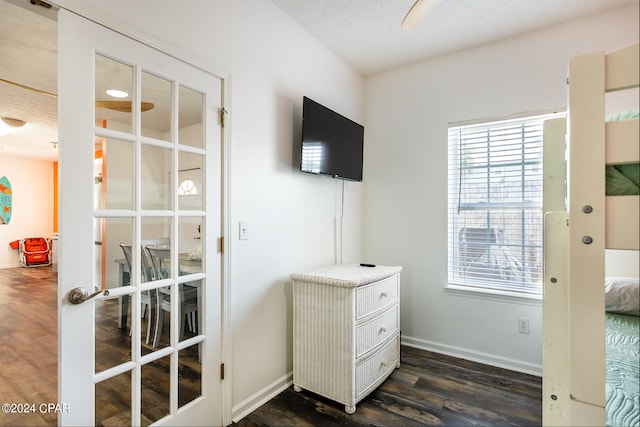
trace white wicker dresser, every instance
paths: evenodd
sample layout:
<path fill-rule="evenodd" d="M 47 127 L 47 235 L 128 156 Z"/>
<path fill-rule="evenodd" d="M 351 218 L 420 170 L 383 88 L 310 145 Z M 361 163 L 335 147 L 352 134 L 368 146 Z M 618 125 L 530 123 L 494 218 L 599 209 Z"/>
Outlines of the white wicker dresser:
<path fill-rule="evenodd" d="M 293 345 L 294 349 L 293 368 L 293 382 L 295 391 L 307 390 L 344 404 L 346 412 L 352 414 L 356 409 L 356 404 L 386 379 L 400 363 L 399 304 L 400 266 L 365 267 L 355 263 L 333 265 L 302 273 L 290 274 L 293 284 Z"/>

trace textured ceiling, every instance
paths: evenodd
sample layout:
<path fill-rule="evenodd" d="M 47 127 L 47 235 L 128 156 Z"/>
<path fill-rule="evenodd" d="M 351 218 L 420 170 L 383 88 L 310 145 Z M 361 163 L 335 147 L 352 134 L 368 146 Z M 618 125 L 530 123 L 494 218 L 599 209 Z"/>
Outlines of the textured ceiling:
<path fill-rule="evenodd" d="M 28 1 L 0 0 L 0 79 L 11 81 L 53 94 L 57 93 L 57 27 L 55 11 L 33 6 Z M 0 81 L 0 117 L 16 118 L 28 122 L 24 126 L 13 133 L 0 137 L 0 155 L 17 156 L 53 160 L 57 159 L 57 153 L 53 151 L 51 141 L 57 141 L 57 97 L 26 90 Z"/>
<path fill-rule="evenodd" d="M 427 18 L 410 32 L 400 31 L 400 22 L 415 0 L 270 0 L 361 74 L 366 75 L 516 35 L 561 22 L 629 5 L 638 4 L 638 0 L 442 0 Z M 0 0 L 0 79 L 9 80 L 55 94 L 57 90 L 57 28 L 55 11 L 31 5 L 29 0 Z M 58 157 L 51 149 L 50 141 L 57 141 L 57 98 L 12 86 L 0 81 L 0 116 L 24 119 L 29 123 L 14 133 L 0 138 L 0 155 L 13 155 L 54 160 Z"/>
<path fill-rule="evenodd" d="M 270 0 L 361 74 L 366 75 L 486 43 L 520 34 L 565 21 L 629 5 L 638 4 L 638 0 L 441 0 L 437 6 L 417 27 L 407 32 L 400 31 L 400 23 L 415 0 Z"/>
<path fill-rule="evenodd" d="M 13 133 L 0 137 L 0 155 L 56 160 L 57 152 L 53 151 L 52 141 L 58 141 L 57 122 L 57 15 L 55 10 L 32 5 L 29 0 L 0 0 L 0 99 L 0 116 L 22 120 L 28 122 Z M 143 101 L 153 105 L 150 110 L 145 110 L 142 116 L 143 126 L 150 132 L 169 132 L 171 105 L 171 82 L 142 72 L 141 84 Z M 122 88 L 133 94 L 132 79 L 132 68 L 98 55 L 95 64 L 95 101 L 115 101 L 106 94 L 106 88 Z M 199 122 L 202 116 L 202 94 L 181 88 L 179 93 L 180 99 L 180 124 L 187 125 Z M 95 116 L 96 121 L 107 120 L 131 126 L 132 114 L 96 107 Z M 118 101 L 131 101 L 130 96 Z M 59 141 L 62 147 L 65 141 Z"/>

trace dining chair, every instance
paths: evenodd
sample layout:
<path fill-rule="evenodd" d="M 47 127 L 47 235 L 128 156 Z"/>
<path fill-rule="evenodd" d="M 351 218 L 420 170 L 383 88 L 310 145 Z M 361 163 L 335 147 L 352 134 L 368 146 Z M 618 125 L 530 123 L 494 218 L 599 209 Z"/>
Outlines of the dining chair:
<path fill-rule="evenodd" d="M 141 291 L 142 318 L 146 318 L 147 310 L 149 314 L 147 322 L 147 332 L 145 342 L 149 344 L 151 335 L 152 327 L 154 324 L 154 318 L 157 318 L 156 313 L 154 313 L 157 301 L 156 293 L 153 289 L 148 291 Z M 149 260 L 142 250 L 141 252 L 141 278 L 142 282 L 146 282 L 152 280 L 152 268 Z M 132 249 L 130 244 L 121 243 L 118 245 L 122 248 L 129 271 L 129 276 L 130 278 L 133 271 L 134 271 L 132 267 Z M 131 282 L 127 283 L 129 286 Z"/>
<path fill-rule="evenodd" d="M 198 327 L 197 322 L 198 300 L 198 288 L 195 286 L 184 283 L 178 285 L 179 305 L 180 312 L 179 333 L 180 340 L 184 336 L 185 324 L 185 319 L 191 332 L 196 332 Z M 150 245 L 146 247 L 147 252 L 150 256 L 155 279 L 165 279 L 169 277 L 170 269 L 170 248 L 156 247 Z M 156 329 L 154 335 L 153 347 L 157 347 L 160 341 L 163 329 L 165 312 L 171 312 L 171 300 L 170 289 L 167 287 L 158 288 L 156 308 L 157 306 L 157 314 Z"/>

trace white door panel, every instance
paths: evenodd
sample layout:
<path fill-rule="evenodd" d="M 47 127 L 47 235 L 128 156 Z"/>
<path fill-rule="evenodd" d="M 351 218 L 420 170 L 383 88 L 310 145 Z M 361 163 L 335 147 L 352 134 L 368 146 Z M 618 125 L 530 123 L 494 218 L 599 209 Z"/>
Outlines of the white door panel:
<path fill-rule="evenodd" d="M 222 106 L 222 80 L 62 9 L 59 13 L 59 135 L 60 202 L 59 325 L 59 400 L 71 410 L 59 414 L 60 425 L 91 425 L 105 422 L 111 425 L 186 424 L 222 425 L 221 348 L 221 256 L 216 247 L 221 231 L 221 129 L 217 115 Z M 84 302 L 75 305 L 68 301 L 69 292 L 75 287 L 105 291 Z M 104 92 L 107 87 L 127 92 L 123 98 L 114 98 Z"/>

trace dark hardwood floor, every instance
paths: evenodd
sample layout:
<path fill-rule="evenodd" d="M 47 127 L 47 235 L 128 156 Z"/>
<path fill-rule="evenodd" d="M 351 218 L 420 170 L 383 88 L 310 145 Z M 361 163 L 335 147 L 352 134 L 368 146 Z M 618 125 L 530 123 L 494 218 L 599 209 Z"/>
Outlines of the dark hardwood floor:
<path fill-rule="evenodd" d="M 35 412 L 11 413 L 0 412 L 0 426 L 54 426 L 58 424 L 55 412 L 39 411 L 39 405 L 43 403 L 59 403 L 57 396 L 57 275 L 49 265 L 40 267 L 0 269 L 0 403 L 35 404 Z M 131 345 L 129 328 L 118 328 L 118 299 L 102 300 L 96 307 L 96 367 L 100 371 L 131 359 Z M 169 413 L 169 397 L 170 357 L 165 357 L 144 365 L 142 369 L 141 402 L 142 411 L 141 424 L 145 426 Z M 96 425 L 130 426 L 131 378 L 127 372 L 100 383 L 96 387 Z M 196 345 L 180 351 L 178 366 L 178 400 L 180 407 L 201 395 L 201 366 Z M 168 346 L 169 328 L 164 328 L 159 347 Z M 151 345 L 143 344 L 142 353 L 147 354 L 155 350 Z M 146 335 L 146 316 L 141 326 Z"/>
<path fill-rule="evenodd" d="M 42 267 L 0 269 L 0 403 L 9 403 L 24 404 L 57 403 L 57 279 L 50 266 Z M 0 426 L 35 426 L 56 425 L 57 417 L 55 413 L 41 413 L 37 410 L 29 413 L 0 413 Z"/>
<path fill-rule="evenodd" d="M 379 388 L 357 405 L 357 412 L 352 415 L 346 414 L 342 405 L 305 391 L 296 393 L 291 387 L 235 424 L 239 427 L 264 426 L 474 426 L 541 426 L 541 378 L 402 346 L 401 365 Z M 57 279 L 50 267 L 0 269 L 0 403 L 57 403 Z M 166 398 L 157 386 L 166 376 L 166 361 L 161 359 L 158 363 L 158 375 L 149 366 L 148 417 L 143 417 L 144 425 L 161 416 L 166 409 Z M 122 409 L 128 405 L 127 396 L 116 396 L 112 391 L 126 389 L 127 378 L 116 378 L 112 384 L 104 383 L 109 390 L 105 395 L 114 413 L 105 414 L 111 424 L 127 425 L 129 417 Z M 56 414 L 35 412 L 27 414 L 0 414 L 0 426 L 54 426 L 57 422 Z M 191 355 L 192 364 L 185 363 L 181 371 L 185 391 L 180 393 L 187 402 L 199 394 L 200 374 L 197 359 Z M 129 334 L 126 329 L 118 329 L 113 321 L 104 323 L 104 333 L 112 338 L 111 345 L 121 342 L 126 348 Z M 123 405 L 112 406 L 118 399 L 123 400 Z"/>
<path fill-rule="evenodd" d="M 271 426 L 540 426 L 542 418 L 542 382 L 540 377 L 515 372 L 409 347 L 403 346 L 401 350 L 401 365 L 380 387 L 358 404 L 354 415 L 345 414 L 344 406 L 304 390 L 298 394 L 291 387 L 238 422 L 236 427 Z"/>

